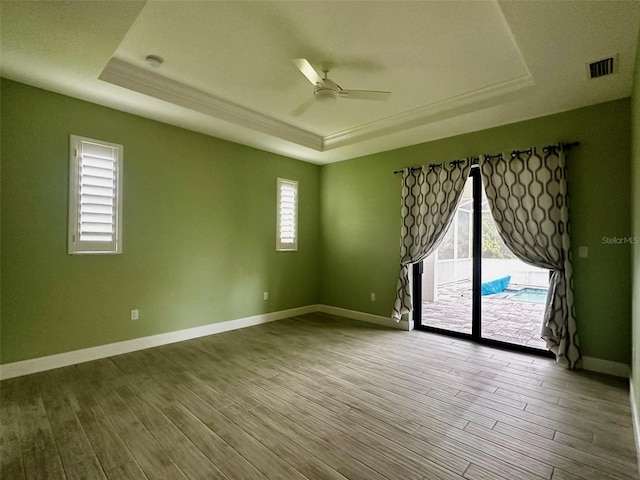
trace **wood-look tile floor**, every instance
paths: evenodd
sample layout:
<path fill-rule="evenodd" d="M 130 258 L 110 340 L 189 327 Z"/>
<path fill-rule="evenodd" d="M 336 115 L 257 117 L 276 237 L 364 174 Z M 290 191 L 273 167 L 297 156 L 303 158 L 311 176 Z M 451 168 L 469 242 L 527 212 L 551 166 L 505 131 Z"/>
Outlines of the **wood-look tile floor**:
<path fill-rule="evenodd" d="M 423 332 L 401 332 L 320 314 L 314 314 L 9 380 L 1 382 L 2 398 L 2 479 L 44 478 L 61 479 L 303 479 L 414 480 L 423 479 L 516 480 L 638 479 L 627 385 L 625 381 L 557 368 L 551 360 L 501 351 Z"/>

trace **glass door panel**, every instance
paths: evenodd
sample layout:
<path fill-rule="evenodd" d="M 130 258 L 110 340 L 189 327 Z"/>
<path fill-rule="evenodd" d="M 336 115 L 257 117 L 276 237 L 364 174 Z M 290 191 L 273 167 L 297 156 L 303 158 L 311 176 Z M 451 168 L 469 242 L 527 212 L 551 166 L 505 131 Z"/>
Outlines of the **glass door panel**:
<path fill-rule="evenodd" d="M 546 350 L 545 342 L 540 338 L 549 279 L 549 271 L 528 264 L 518 259 L 508 248 L 501 239 L 489 208 L 483 187 L 481 205 L 482 218 L 481 225 L 482 278 L 481 295 L 481 337 L 502 342 Z"/>
<path fill-rule="evenodd" d="M 422 324 L 434 328 L 472 335 L 472 254 L 471 250 L 472 242 L 472 230 L 473 194 L 472 181 L 467 181 L 459 206 L 444 238 L 436 251 L 423 262 L 422 287 Z"/>

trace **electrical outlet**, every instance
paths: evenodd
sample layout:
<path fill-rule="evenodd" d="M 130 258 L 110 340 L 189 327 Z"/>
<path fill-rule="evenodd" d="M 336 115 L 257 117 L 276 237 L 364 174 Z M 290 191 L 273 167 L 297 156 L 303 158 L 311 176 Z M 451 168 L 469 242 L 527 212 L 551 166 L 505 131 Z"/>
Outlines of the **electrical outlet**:
<path fill-rule="evenodd" d="M 266 300 L 264 301 L 268 300 L 268 296 L 269 296 L 268 292 L 263 292 L 263 300 Z"/>
<path fill-rule="evenodd" d="M 131 314 L 130 316 L 131 320 L 138 320 L 139 318 L 139 310 L 137 309 L 131 310 Z"/>
<path fill-rule="evenodd" d="M 372 301 L 376 301 L 376 294 L 372 292 L 370 295 L 371 302 Z"/>

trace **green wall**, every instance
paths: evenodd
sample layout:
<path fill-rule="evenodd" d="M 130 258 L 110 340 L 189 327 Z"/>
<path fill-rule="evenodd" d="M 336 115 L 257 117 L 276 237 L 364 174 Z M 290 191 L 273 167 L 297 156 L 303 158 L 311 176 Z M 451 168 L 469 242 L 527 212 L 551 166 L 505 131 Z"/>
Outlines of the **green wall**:
<path fill-rule="evenodd" d="M 321 211 L 323 262 L 320 303 L 390 317 L 399 269 L 400 200 L 401 178 L 392 171 L 405 167 L 521 148 L 533 145 L 545 145 L 561 141 L 581 141 L 581 146 L 569 153 L 569 172 L 572 224 L 572 242 L 575 276 L 576 310 L 583 355 L 630 364 L 630 245 L 603 245 L 602 237 L 629 236 L 630 202 L 630 151 L 629 100 L 625 99 L 559 114 L 381 153 L 325 166 L 321 169 Z M 589 259 L 577 258 L 577 246 L 589 246 Z M 376 302 L 370 300 L 370 292 L 376 292 Z"/>
<path fill-rule="evenodd" d="M 570 152 L 569 165 L 577 313 L 584 355 L 630 364 L 631 296 L 631 246 L 603 244 L 602 237 L 628 236 L 631 215 L 630 100 L 622 100 L 319 167 L 2 79 L 0 98 L 2 110 L 1 137 L 2 178 L 1 187 L 1 283 L 2 287 L 1 364 L 274 311 L 320 303 L 389 317 L 398 276 L 399 244 L 400 179 L 392 170 L 408 166 L 561 141 L 579 140 L 582 146 Z M 68 137 L 72 133 L 125 145 L 124 178 L 123 254 L 118 256 L 67 256 Z M 279 176 L 300 181 L 300 251 L 275 252 L 275 179 Z M 635 203 L 639 204 L 640 155 L 636 141 L 634 161 Z M 635 266 L 635 319 L 638 324 L 638 270 Z M 638 132 L 638 84 L 636 80 L 633 109 Z M 589 246 L 589 259 L 577 258 L 577 246 Z M 129 321 L 129 310 L 139 308 L 139 321 Z M 636 209 L 634 235 L 640 235 L 640 223 Z M 269 291 L 270 300 L 262 301 L 262 291 Z"/>
<path fill-rule="evenodd" d="M 631 236 L 639 242 L 633 245 L 632 259 L 632 307 L 633 329 L 633 349 L 635 353 L 632 366 L 632 376 L 636 413 L 640 415 L 640 39 L 639 37 L 637 52 L 633 91 L 631 103 L 632 147 L 632 173 L 631 177 L 632 199 L 632 209 Z M 636 421 L 640 421 L 637 417 Z"/>
<path fill-rule="evenodd" d="M 2 225 L 1 278 L 2 285 L 1 362 L 5 363 L 222 321 L 319 303 L 319 167 L 2 79 L 1 90 Z M 69 134 L 74 134 L 124 144 L 123 255 L 110 256 L 68 256 L 67 249 Z M 299 181 L 299 252 L 275 252 L 276 180 L 278 176 Z M 140 309 L 140 320 L 130 321 L 130 309 Z M 263 291 L 269 291 L 269 301 L 263 301 Z"/>

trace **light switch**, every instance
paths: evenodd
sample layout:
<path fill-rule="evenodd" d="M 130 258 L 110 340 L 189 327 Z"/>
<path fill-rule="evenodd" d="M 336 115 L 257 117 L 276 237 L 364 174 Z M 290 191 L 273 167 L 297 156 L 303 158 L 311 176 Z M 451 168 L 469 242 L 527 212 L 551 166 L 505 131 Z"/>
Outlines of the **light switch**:
<path fill-rule="evenodd" d="M 578 250 L 578 256 L 581 258 L 588 258 L 588 247 L 586 246 L 580 246 Z"/>

